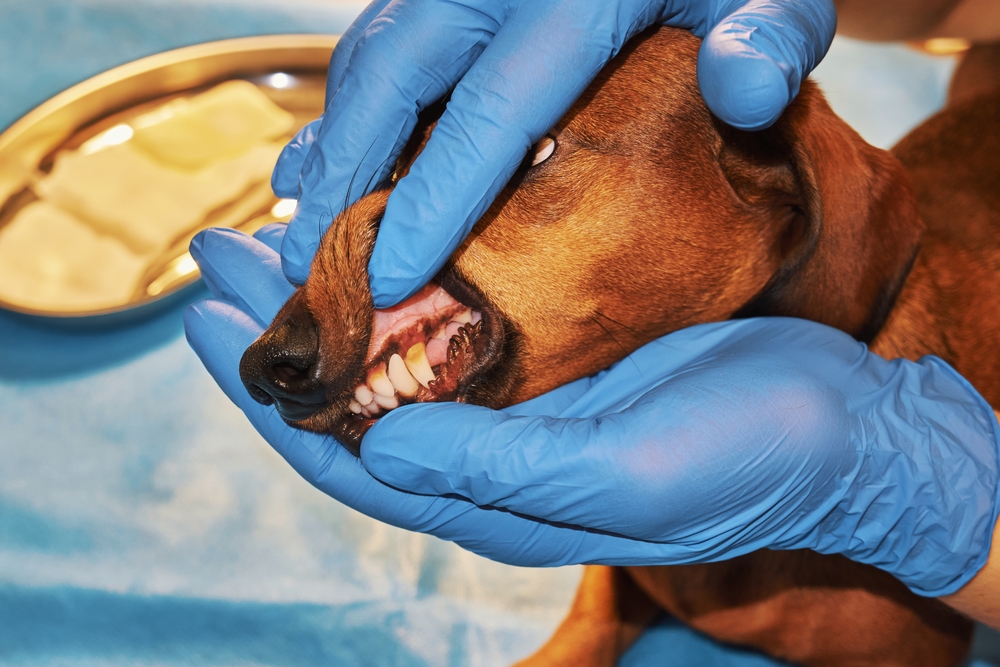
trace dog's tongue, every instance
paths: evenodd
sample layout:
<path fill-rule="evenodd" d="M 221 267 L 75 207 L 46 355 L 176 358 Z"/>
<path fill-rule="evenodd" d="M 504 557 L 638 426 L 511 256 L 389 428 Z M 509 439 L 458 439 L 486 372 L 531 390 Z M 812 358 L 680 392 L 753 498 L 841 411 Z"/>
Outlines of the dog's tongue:
<path fill-rule="evenodd" d="M 431 282 L 413 296 L 398 305 L 382 310 L 375 309 L 372 335 L 367 354 L 367 361 L 372 363 L 382 350 L 387 338 L 395 334 L 414 329 L 427 320 L 442 321 L 447 322 L 449 317 L 467 309 L 438 285 Z"/>

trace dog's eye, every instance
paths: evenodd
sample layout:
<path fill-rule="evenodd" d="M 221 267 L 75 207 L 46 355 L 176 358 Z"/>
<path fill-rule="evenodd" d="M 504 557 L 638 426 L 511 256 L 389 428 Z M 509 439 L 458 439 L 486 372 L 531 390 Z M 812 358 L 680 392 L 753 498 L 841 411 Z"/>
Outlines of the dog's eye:
<path fill-rule="evenodd" d="M 530 167 L 537 166 L 549 158 L 553 154 L 556 147 L 556 142 L 553 137 L 546 135 L 539 140 L 529 151 L 530 161 Z"/>

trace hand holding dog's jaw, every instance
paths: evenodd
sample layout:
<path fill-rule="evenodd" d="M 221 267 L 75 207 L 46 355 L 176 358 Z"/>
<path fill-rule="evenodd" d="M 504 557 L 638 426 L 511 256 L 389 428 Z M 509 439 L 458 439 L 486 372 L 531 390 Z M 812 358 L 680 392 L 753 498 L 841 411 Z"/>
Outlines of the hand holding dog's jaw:
<path fill-rule="evenodd" d="M 282 248 L 284 271 L 294 283 L 304 283 L 321 234 L 342 206 L 361 197 L 365 185 L 385 179 L 416 122 L 416 112 L 454 88 L 449 109 L 411 176 L 401 181 L 390 202 L 370 267 L 375 305 L 386 308 L 411 295 L 435 275 L 513 174 L 529 147 L 553 126 L 623 42 L 649 26 L 663 23 L 688 29 L 707 38 L 698 77 L 707 102 L 718 115 L 738 127 L 759 128 L 772 124 L 830 45 L 836 20 L 830 0 L 782 4 L 761 1 L 647 0 L 533 2 L 511 0 L 475 7 L 453 2 L 394 3 L 378 0 L 347 31 L 334 53 L 328 83 L 328 109 L 318 130 L 313 126 L 289 146 L 275 170 L 274 183 L 284 196 L 300 196 L 300 206 Z"/>
<path fill-rule="evenodd" d="M 985 401 L 947 365 L 930 356 L 919 363 L 884 360 L 841 332 L 802 320 L 764 318 L 705 325 L 677 332 L 642 348 L 598 378 L 574 384 L 537 400 L 543 409 L 558 406 L 558 413 L 539 414 L 534 401 L 499 412 L 459 405 L 414 406 L 387 415 L 366 435 L 361 457 L 369 472 L 391 486 L 420 494 L 464 497 L 484 507 L 497 507 L 545 522 L 576 526 L 662 545 L 661 564 L 713 561 L 761 549 L 805 549 L 838 554 L 885 569 L 924 596 L 942 596 L 960 590 L 986 562 L 1000 505 L 1000 427 Z M 598 551 L 576 555 L 583 562 L 619 563 Z M 882 410 L 886 400 L 912 406 L 903 416 Z M 940 425 L 934 434 L 925 432 L 928 420 Z"/>
<path fill-rule="evenodd" d="M 795 510 L 756 528 L 779 532 L 785 549 L 804 506 L 821 507 L 817 489 L 829 487 L 822 473 L 850 468 L 857 457 L 840 455 L 845 443 L 832 439 L 843 405 L 803 404 L 803 395 L 826 396 L 828 392 L 806 392 L 798 373 L 786 377 L 786 394 L 795 410 L 785 411 L 763 376 L 790 364 L 796 350 L 818 365 L 816 350 L 847 359 L 865 382 L 880 375 L 858 367 L 852 354 L 867 354 L 871 364 L 890 366 L 841 333 L 805 321 L 736 321 L 686 330 L 646 347 L 611 370 L 498 413 L 475 405 L 435 404 L 402 408 L 389 414 L 366 437 L 362 460 L 391 487 L 370 476 L 360 461 L 329 437 L 292 428 L 272 406 L 259 405 L 245 390 L 238 371 L 242 353 L 285 302 L 291 289 L 279 268 L 274 228 L 261 232 L 268 244 L 226 229 L 204 232 L 192 249 L 214 298 L 192 306 L 184 317 L 188 338 L 210 373 L 266 439 L 305 479 L 337 500 L 381 521 L 438 536 L 493 559 L 532 567 L 591 562 L 638 565 L 690 562 L 711 556 L 701 551 L 715 539 L 714 556 L 735 555 L 755 548 L 743 529 L 725 535 L 717 516 L 728 516 L 731 526 L 744 526 L 748 520 L 744 504 L 725 500 L 732 495 L 762 498 L 765 507 Z M 678 403 L 704 402 L 708 396 L 725 403 L 710 415 L 714 423 L 758 425 L 737 435 L 765 437 L 770 444 L 756 454 L 751 446 L 733 453 L 731 428 L 706 432 L 704 408 L 681 410 Z M 740 511 L 722 510 L 695 541 L 658 542 L 649 538 L 667 522 L 686 532 L 712 501 Z M 685 445 L 673 451 L 632 447 L 639 431 L 664 434 L 663 420 L 650 419 L 663 411 L 689 417 L 670 430 Z M 965 452 L 975 452 L 982 438 L 976 418 L 964 423 L 944 414 L 952 434 L 966 433 Z M 973 414 L 979 403 L 932 363 L 936 391 L 948 386 L 959 391 L 952 403 L 967 401 Z M 781 455 L 773 456 L 773 433 L 759 419 L 760 410 L 769 410 L 784 424 Z M 806 447 L 793 448 L 792 436 L 818 432 L 831 447 L 817 461 L 814 440 Z M 451 489 L 485 504 L 525 511 L 499 511 L 456 498 L 430 495 Z M 968 556 L 975 545 L 952 543 L 946 560 Z M 815 480 L 808 486 L 788 485 L 789 469 Z M 748 373 L 732 368 L 733 355 L 753 358 Z M 756 418 L 720 414 L 740 407 L 752 410 Z M 712 357 L 725 358 L 724 371 L 712 372 Z M 904 508 L 913 504 L 900 500 L 881 509 Z M 677 469 L 702 472 L 677 480 Z M 958 470 L 966 465 L 960 461 L 938 463 Z M 978 480 L 988 479 L 981 471 L 996 469 L 984 460 Z M 736 462 L 732 456 L 749 456 L 755 463 Z M 697 382 L 726 386 L 726 391 L 714 390 Z M 756 546 L 776 543 L 760 535 Z M 646 395 L 636 396 L 636 386 L 647 386 Z M 640 540 L 621 534 L 631 527 Z M 878 497 L 889 491 L 882 478 Z M 602 493 L 610 483 L 618 491 Z M 680 516 L 671 522 L 670 509 Z"/>
<path fill-rule="evenodd" d="M 600 553 L 608 560 L 639 565 L 663 562 L 667 555 L 661 545 L 533 520 L 502 511 L 481 508 L 464 500 L 406 493 L 376 480 L 363 467 L 361 461 L 330 436 L 312 433 L 288 425 L 273 406 L 261 405 L 249 396 L 239 374 L 240 359 L 249 345 L 264 331 L 264 323 L 274 318 L 294 288 L 284 278 L 276 250 L 282 235 L 284 225 L 258 231 L 261 241 L 230 230 L 209 230 L 201 233 L 191 250 L 214 297 L 194 304 L 185 313 L 185 331 L 190 344 L 224 392 L 241 409 L 264 439 L 307 481 L 333 498 L 375 519 L 410 530 L 431 534 L 495 560 L 532 566 L 548 566 L 582 562 L 582 555 Z M 422 407 L 434 410 L 455 405 L 436 404 Z M 549 409 L 554 404 L 543 400 L 535 404 Z"/>
<path fill-rule="evenodd" d="M 211 230 L 200 235 L 192 250 L 215 298 L 193 305 L 184 319 L 189 342 L 223 390 L 241 408 L 263 437 L 308 481 L 336 499 L 379 520 L 410 529 L 429 532 L 458 543 L 471 550 L 503 562 L 530 565 L 554 565 L 588 560 L 584 554 L 599 554 L 608 561 L 638 564 L 659 563 L 668 557 L 660 546 L 531 520 L 505 512 L 478 508 L 465 501 L 407 494 L 380 483 L 365 472 L 359 459 L 345 451 L 333 438 L 290 427 L 272 406 L 260 405 L 247 394 L 238 373 L 239 361 L 246 347 L 263 332 L 263 325 L 285 302 L 290 288 L 278 268 L 277 255 L 264 245 L 231 230 Z M 520 413 L 549 409 L 572 398 L 590 382 L 589 378 L 513 410 Z M 452 410 L 484 411 L 479 407 L 437 404 L 419 407 L 428 413 Z"/>

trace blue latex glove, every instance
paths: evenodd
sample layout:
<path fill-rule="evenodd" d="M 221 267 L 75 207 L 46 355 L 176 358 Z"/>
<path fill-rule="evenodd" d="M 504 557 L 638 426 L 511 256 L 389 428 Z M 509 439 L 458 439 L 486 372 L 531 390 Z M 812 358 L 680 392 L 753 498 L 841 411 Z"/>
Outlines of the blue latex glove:
<path fill-rule="evenodd" d="M 919 594 L 937 597 L 957 591 L 985 564 L 1000 504 L 998 496 L 998 424 L 990 407 L 967 382 L 939 358 L 886 361 L 838 330 L 802 320 L 766 318 L 704 325 L 682 330 L 645 346 L 609 370 L 505 411 L 455 404 L 419 404 L 399 408 L 382 417 L 363 439 L 362 458 L 367 469 L 382 481 L 409 492 L 471 499 L 480 506 L 504 509 L 520 516 L 632 538 L 644 546 L 624 558 L 601 549 L 576 551 L 571 560 L 615 564 L 647 563 L 649 544 L 659 543 L 661 564 L 720 560 L 763 548 L 812 550 L 840 554 L 890 572 Z M 530 535 L 511 535 L 508 540 L 520 540 L 533 563 L 544 549 Z M 548 564 L 563 563 L 563 552 L 554 550 Z"/>
<path fill-rule="evenodd" d="M 288 427 L 273 407 L 260 405 L 252 399 L 241 382 L 238 369 L 242 353 L 260 334 L 294 290 L 283 275 L 277 251 L 286 225 L 272 225 L 260 231 L 252 238 L 231 230 L 210 230 L 197 235 L 190 248 L 214 297 L 195 304 L 184 314 L 188 340 L 228 397 L 242 409 L 259 433 L 311 484 L 339 501 L 374 518 L 406 529 L 432 534 L 499 561 L 539 566 L 586 562 L 597 559 L 644 564 L 667 562 L 674 547 L 539 521 L 498 510 L 483 509 L 466 500 L 412 494 L 392 488 L 373 478 L 357 459 L 332 438 Z"/>
<path fill-rule="evenodd" d="M 214 377 L 270 444 L 308 481 L 334 498 L 377 519 L 412 530 L 430 533 L 493 559 L 521 565 L 550 566 L 577 563 L 647 565 L 719 560 L 762 548 L 809 548 L 839 554 L 889 570 L 920 594 L 943 595 L 961 588 L 985 562 L 998 509 L 998 426 L 988 404 L 940 359 L 886 362 L 846 335 L 818 324 L 792 319 L 742 320 L 690 328 L 652 342 L 609 370 L 501 412 L 454 403 L 404 406 L 385 415 L 366 435 L 362 449 L 364 465 L 391 486 L 380 482 L 332 438 L 292 429 L 271 406 L 258 405 L 245 390 L 238 373 L 240 357 L 294 290 L 281 273 L 278 251 L 285 226 L 274 224 L 251 238 L 226 229 L 202 232 L 191 248 L 215 297 L 191 306 L 185 318 L 188 339 Z"/>
<path fill-rule="evenodd" d="M 554 125 L 628 39 L 649 26 L 663 24 L 689 29 L 704 39 L 698 62 L 699 87 L 710 108 L 727 123 L 747 129 L 762 128 L 772 124 L 798 92 L 801 80 L 822 59 L 833 37 L 836 21 L 832 0 L 393 0 L 375 0 L 352 25 L 335 50 L 330 66 L 325 117 L 304 129 L 283 152 L 271 180 L 276 194 L 300 200 L 281 250 L 284 271 L 292 282 L 304 283 L 320 237 L 340 208 L 362 196 L 367 188 L 386 177 L 414 127 L 418 112 L 454 87 L 449 105 L 421 156 L 390 197 L 369 268 L 375 305 L 383 309 L 413 294 L 437 272 L 515 171 L 529 147 Z"/>

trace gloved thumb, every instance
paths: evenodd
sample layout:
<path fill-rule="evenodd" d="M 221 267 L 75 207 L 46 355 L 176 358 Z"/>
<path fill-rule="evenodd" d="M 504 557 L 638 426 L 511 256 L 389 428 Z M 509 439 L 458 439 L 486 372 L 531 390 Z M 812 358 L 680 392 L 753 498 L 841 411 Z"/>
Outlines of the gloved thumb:
<path fill-rule="evenodd" d="M 812 0 L 797 2 L 777 2 L 773 0 L 752 0 L 720 20 L 705 37 L 699 53 L 698 66 L 698 81 L 703 96 L 710 109 L 725 122 L 740 129 L 758 130 L 771 126 L 798 93 L 802 81 L 818 64 L 829 48 L 836 30 L 836 14 L 832 0 Z"/>
<path fill-rule="evenodd" d="M 592 522 L 602 529 L 611 526 L 606 517 L 608 506 L 603 483 L 612 478 L 619 437 L 621 415 L 610 415 L 600 422 L 584 419 L 556 419 L 544 416 L 522 416 L 454 402 L 402 406 L 380 418 L 365 436 L 361 449 L 362 463 L 372 475 L 392 487 L 423 495 L 460 496 L 478 505 L 501 508 L 521 514 L 572 525 L 588 525 Z"/>
<path fill-rule="evenodd" d="M 323 115 L 301 128 L 282 151 L 272 172 L 271 185 L 276 197 L 288 199 L 299 199 L 299 176 L 305 159 L 318 134 Z"/>

